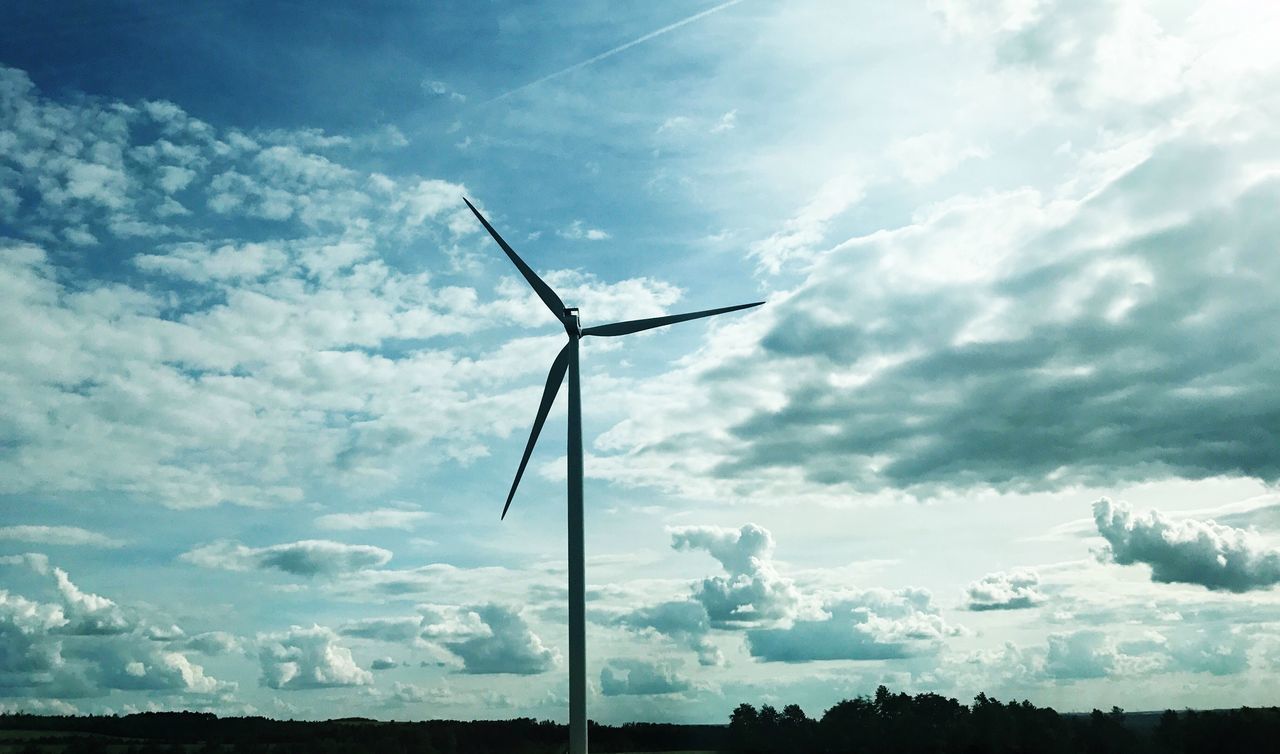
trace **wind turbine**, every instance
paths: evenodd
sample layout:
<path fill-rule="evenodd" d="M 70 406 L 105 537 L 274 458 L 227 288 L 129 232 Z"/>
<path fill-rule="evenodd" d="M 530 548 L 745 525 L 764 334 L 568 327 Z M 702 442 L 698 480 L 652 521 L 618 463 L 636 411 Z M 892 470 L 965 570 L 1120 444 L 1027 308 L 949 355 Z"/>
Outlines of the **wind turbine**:
<path fill-rule="evenodd" d="M 585 594 L 583 508 L 583 464 L 579 361 L 579 341 L 584 336 L 620 336 L 677 323 L 759 306 L 765 301 L 674 315 L 632 320 L 581 328 L 577 308 L 566 307 L 563 301 L 515 252 L 468 199 L 464 198 L 465 203 L 564 328 L 569 340 L 553 361 L 527 444 L 501 514 L 504 520 L 548 413 L 568 372 L 569 385 L 568 422 L 568 562 L 569 600 L 570 754 L 587 754 L 585 639 Z"/>

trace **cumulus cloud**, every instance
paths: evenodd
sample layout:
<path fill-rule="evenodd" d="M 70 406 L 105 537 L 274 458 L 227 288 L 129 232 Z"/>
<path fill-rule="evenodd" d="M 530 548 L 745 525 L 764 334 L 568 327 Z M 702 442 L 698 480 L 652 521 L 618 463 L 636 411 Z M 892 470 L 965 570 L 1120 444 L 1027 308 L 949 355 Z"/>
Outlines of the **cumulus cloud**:
<path fill-rule="evenodd" d="M 1254 642 L 1248 631 L 1235 627 L 1186 626 L 1163 632 L 1147 629 L 1135 635 L 1131 626 L 1118 631 L 1090 628 L 1050 634 L 1042 645 L 1021 647 L 1010 643 L 999 649 L 978 651 L 964 657 L 956 669 L 963 673 L 962 666 L 979 669 L 986 684 L 993 681 L 1025 687 L 1050 683 L 1066 683 L 1099 678 L 1133 678 L 1168 673 L 1202 673 L 1219 676 L 1239 674 L 1249 669 L 1249 650 Z"/>
<path fill-rule="evenodd" d="M 1053 634 L 1048 639 L 1048 649 L 1044 664 L 1045 673 L 1052 677 L 1062 679 L 1081 679 L 1106 677 L 1115 670 L 1119 653 L 1113 640 L 1103 631 L 1090 629 L 1064 634 Z"/>
<path fill-rule="evenodd" d="M 705 607 L 701 602 L 694 600 L 676 600 L 639 608 L 608 619 L 609 623 L 622 626 L 644 634 L 665 636 L 695 652 L 701 665 L 708 666 L 722 666 L 725 660 L 723 654 L 710 637 L 711 622 Z"/>
<path fill-rule="evenodd" d="M 1235 675 L 1249 669 L 1249 650 L 1255 641 L 1250 632 L 1239 627 L 1215 627 L 1207 630 L 1196 631 L 1194 635 L 1176 638 L 1168 642 L 1169 669 L 1195 673 L 1206 673 L 1217 676 Z"/>
<path fill-rule="evenodd" d="M 691 685 L 689 680 L 678 673 L 674 665 L 667 663 L 657 663 L 633 659 L 612 659 L 601 669 L 600 682 L 601 693 L 606 696 L 641 695 L 658 695 L 675 693 L 689 689 Z"/>
<path fill-rule="evenodd" d="M 211 677 L 164 637 L 182 637 L 181 627 L 149 625 L 108 598 L 81 590 L 63 569 L 50 566 L 44 557 L 8 558 L 4 564 L 29 567 L 39 578 L 44 595 L 28 597 L 0 589 L 0 696 L 33 697 L 56 699 L 102 696 L 114 690 L 142 690 L 163 693 L 210 695 L 234 690 L 235 685 Z"/>
<path fill-rule="evenodd" d="M 409 616 L 390 618 L 369 618 L 345 624 L 338 629 L 342 635 L 394 643 L 405 642 L 414 642 L 421 639 L 424 632 L 424 622 L 421 616 Z"/>
<path fill-rule="evenodd" d="M 1256 533 L 1208 521 L 1188 519 L 1173 521 L 1155 510 L 1136 515 L 1128 505 L 1103 498 L 1094 503 L 1093 510 L 1098 533 L 1108 542 L 1102 556 L 1120 565 L 1144 563 L 1150 566 L 1152 580 L 1158 582 L 1199 584 L 1211 590 L 1225 590 L 1239 593 L 1273 586 L 1280 581 L 1280 551 L 1266 547 Z"/>
<path fill-rule="evenodd" d="M 442 695 L 436 690 L 423 688 L 414 684 L 398 682 L 394 682 L 392 686 L 392 700 L 403 704 L 416 703 L 431 700 L 438 700 Z"/>
<path fill-rule="evenodd" d="M 910 588 L 895 591 L 880 589 L 803 593 L 792 580 L 779 574 L 772 560 L 774 541 L 770 531 L 752 523 L 736 529 L 710 526 L 669 527 L 676 550 L 704 550 L 714 557 L 729 575 L 709 577 L 693 583 L 691 599 L 664 602 L 597 618 L 604 623 L 629 628 L 642 634 L 664 636 L 695 651 L 701 665 L 722 665 L 724 658 L 712 637 L 716 631 L 744 631 L 748 653 L 759 660 L 797 663 L 824 660 L 898 659 L 937 653 L 947 637 L 961 632 L 944 621 L 927 590 Z"/>
<path fill-rule="evenodd" d="M 294 690 L 372 685 L 373 675 L 356 664 L 349 649 L 339 644 L 337 635 L 330 629 L 317 625 L 307 628 L 294 626 L 289 631 L 258 636 L 261 671 L 260 683 L 266 687 L 282 690 Z"/>
<path fill-rule="evenodd" d="M 162 649 L 121 637 L 116 637 L 107 640 L 70 646 L 66 650 L 68 657 L 89 662 L 87 675 L 92 684 L 105 689 L 143 691 L 182 692 L 192 694 L 211 694 L 236 689 L 235 684 L 222 682 L 205 674 L 203 668 L 181 653 Z"/>
<path fill-rule="evenodd" d="M 515 609 L 490 603 L 473 609 L 489 633 L 457 641 L 443 641 L 443 646 L 463 660 L 463 672 L 471 674 L 505 674 L 531 675 L 546 672 L 557 666 L 559 653 L 544 645 Z"/>
<path fill-rule="evenodd" d="M 386 564 L 392 557 L 391 551 L 368 545 L 352 545 L 326 540 L 306 540 L 258 548 L 254 548 L 235 542 L 223 540 L 200 546 L 180 556 L 182 560 L 201 567 L 240 571 L 255 569 L 272 569 L 303 577 L 331 576 L 379 567 Z"/>
<path fill-rule="evenodd" d="M 419 649 L 437 650 L 451 663 L 460 663 L 460 671 L 469 674 L 503 674 L 532 675 L 548 671 L 556 666 L 559 656 L 555 650 L 545 646 L 515 608 L 496 604 L 465 606 L 425 604 L 417 606 L 418 615 L 363 619 L 342 625 L 338 630 L 343 636 L 393 643 L 404 643 Z"/>
<path fill-rule="evenodd" d="M 709 577 L 695 587 L 694 598 L 703 605 L 713 626 L 739 625 L 790 617 L 800 607 L 801 597 L 793 582 L 777 573 L 771 559 L 774 546 L 772 535 L 764 528 L 749 523 L 736 530 L 709 526 L 671 527 L 672 547 L 678 550 L 705 550 L 720 562 L 729 575 Z"/>
<path fill-rule="evenodd" d="M 1043 604 L 1045 597 L 1037 590 L 1041 577 L 1032 569 L 1018 569 L 1010 572 L 994 572 L 967 586 L 965 605 L 968 610 L 977 611 L 1025 609 Z"/>
<path fill-rule="evenodd" d="M 217 656 L 240 650 L 241 642 L 237 637 L 229 633 L 221 631 L 211 631 L 192 636 L 181 641 L 181 647 L 212 656 Z"/>
<path fill-rule="evenodd" d="M 747 643 L 751 655 L 763 661 L 804 662 L 823 660 L 873 660 L 896 659 L 936 653 L 945 638 L 959 631 L 945 622 L 932 602 L 930 592 L 920 589 L 895 590 L 871 589 L 852 596 L 830 600 L 823 607 L 824 617 L 796 620 L 788 627 L 752 629 L 747 631 Z"/>
<path fill-rule="evenodd" d="M 68 622 L 64 629 L 67 633 L 82 635 L 111 635 L 129 632 L 139 625 L 136 620 L 126 616 L 124 612 L 114 601 L 96 594 L 87 593 L 79 589 L 70 579 L 67 573 L 60 568 L 53 568 L 52 572 L 56 583 L 57 589 L 63 601 L 65 613 Z"/>

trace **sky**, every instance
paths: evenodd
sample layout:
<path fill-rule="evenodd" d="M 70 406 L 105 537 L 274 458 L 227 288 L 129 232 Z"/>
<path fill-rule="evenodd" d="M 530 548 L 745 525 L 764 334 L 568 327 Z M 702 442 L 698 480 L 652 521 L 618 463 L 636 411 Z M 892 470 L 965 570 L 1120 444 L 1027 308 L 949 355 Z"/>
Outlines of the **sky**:
<path fill-rule="evenodd" d="M 15 2 L 0 4 L 0 709 L 58 713 L 188 709 L 289 718 L 566 718 L 565 404 L 557 402 L 507 520 L 498 519 L 562 331 L 461 201 L 467 195 L 588 325 L 767 299 L 761 308 L 583 346 L 589 713 L 595 720 L 723 722 L 736 704 L 799 704 L 810 715 L 875 688 L 1026 699 L 1063 710 L 1279 705 L 1280 627 L 1280 305 L 1280 56 L 1276 3 L 1107 0 L 885 3 L 672 0 L 660 3 L 556 2 L 323 3 Z"/>

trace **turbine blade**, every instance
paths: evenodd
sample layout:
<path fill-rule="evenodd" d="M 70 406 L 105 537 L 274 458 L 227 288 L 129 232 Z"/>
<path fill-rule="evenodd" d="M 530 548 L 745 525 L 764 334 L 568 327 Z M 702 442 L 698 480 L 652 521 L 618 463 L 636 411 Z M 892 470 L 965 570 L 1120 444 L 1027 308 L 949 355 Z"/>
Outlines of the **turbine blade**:
<path fill-rule="evenodd" d="M 563 325 L 565 305 L 558 296 L 514 251 L 467 198 L 463 197 L 465 203 L 518 269 L 540 298 Z"/>
<path fill-rule="evenodd" d="M 534 448 L 545 420 L 563 382 L 568 363 L 570 345 L 566 344 L 554 361 L 549 372 L 540 405 L 522 458 L 500 517 L 504 519 Z"/>
<path fill-rule="evenodd" d="M 675 315 L 619 322 L 586 328 L 581 331 L 582 335 L 611 336 L 625 335 L 645 330 L 686 321 L 759 306 L 766 302 L 752 303 Z"/>

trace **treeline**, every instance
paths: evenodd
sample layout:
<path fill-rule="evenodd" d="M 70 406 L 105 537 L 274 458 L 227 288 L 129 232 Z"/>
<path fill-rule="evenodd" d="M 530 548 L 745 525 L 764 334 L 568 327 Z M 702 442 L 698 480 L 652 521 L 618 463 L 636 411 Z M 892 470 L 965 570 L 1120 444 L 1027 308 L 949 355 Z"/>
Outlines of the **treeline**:
<path fill-rule="evenodd" d="M 808 718 L 798 705 L 787 705 L 780 711 L 767 704 L 758 709 L 749 704 L 739 704 L 730 717 L 728 749 L 741 754 L 794 754 L 814 752 L 833 754 L 1104 754 L 1217 754 L 1224 752 L 1280 751 L 1280 708 L 1253 709 L 1132 715 L 1116 707 L 1107 713 L 1061 715 L 1050 708 L 1037 708 L 1028 701 L 1003 703 L 979 693 L 970 707 L 938 694 L 894 694 L 881 685 L 873 697 L 861 697 L 837 703 L 816 720 Z"/>
<path fill-rule="evenodd" d="M 347 719 L 318 722 L 273 720 L 261 717 L 219 717 L 209 713 L 179 712 L 152 712 L 119 716 L 42 716 L 23 714 L 0 715 L 0 730 L 13 732 L 0 740 L 0 753 L 9 754 L 305 754 L 557 754 L 567 748 L 567 727 L 559 724 L 526 718 L 498 721 L 464 721 L 382 722 L 364 719 Z M 684 725 L 657 723 L 630 723 L 619 726 L 590 724 L 589 735 L 592 752 L 668 751 L 682 749 L 721 750 L 726 744 L 726 728 L 722 725 Z M 16 736 L 21 730 L 31 732 L 29 737 Z"/>
<path fill-rule="evenodd" d="M 1126 714 L 1121 710 L 1065 715 L 1024 701 L 1003 703 L 980 693 L 970 706 L 936 694 L 896 694 L 881 686 L 874 695 L 841 701 L 813 720 L 799 706 L 739 705 L 731 714 L 728 726 L 633 723 L 616 726 L 590 725 L 589 737 L 593 753 L 692 750 L 747 754 L 1099 754 L 1206 754 L 1275 751 L 1280 740 L 1280 708 Z M 422 754 L 550 754 L 566 750 L 567 730 L 563 725 L 526 718 L 501 721 L 430 721 L 406 723 L 351 719 L 316 722 L 272 720 L 260 717 L 221 718 L 207 713 L 178 712 L 104 716 L 0 715 L 0 754 Z"/>

